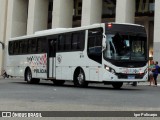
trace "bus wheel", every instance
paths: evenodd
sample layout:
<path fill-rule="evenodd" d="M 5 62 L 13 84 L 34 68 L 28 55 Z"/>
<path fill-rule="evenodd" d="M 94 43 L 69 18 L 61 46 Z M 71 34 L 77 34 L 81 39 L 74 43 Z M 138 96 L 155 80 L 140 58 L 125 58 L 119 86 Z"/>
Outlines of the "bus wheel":
<path fill-rule="evenodd" d="M 25 74 L 25 81 L 28 81 L 26 82 L 30 84 L 33 83 L 32 74 L 30 69 L 27 69 L 26 73 Z"/>
<path fill-rule="evenodd" d="M 115 82 L 113 84 L 112 82 L 112 86 L 115 88 L 113 89 L 120 89 L 122 87 L 123 83 L 124 82 Z"/>
<path fill-rule="evenodd" d="M 74 77 L 74 85 L 80 87 L 87 87 L 88 86 L 88 82 L 85 81 L 85 75 L 83 70 L 81 69 L 80 69 L 76 71 Z"/>
<path fill-rule="evenodd" d="M 53 80 L 53 83 L 58 86 L 60 86 L 64 84 L 66 82 L 63 80 Z"/>

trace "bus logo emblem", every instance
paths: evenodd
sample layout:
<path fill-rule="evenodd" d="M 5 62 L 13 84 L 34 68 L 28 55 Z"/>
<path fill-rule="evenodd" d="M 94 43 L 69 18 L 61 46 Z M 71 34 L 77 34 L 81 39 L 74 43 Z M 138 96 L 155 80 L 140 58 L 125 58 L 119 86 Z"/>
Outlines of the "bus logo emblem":
<path fill-rule="evenodd" d="M 57 58 L 59 64 L 60 64 L 62 60 L 62 56 L 60 54 Z"/>

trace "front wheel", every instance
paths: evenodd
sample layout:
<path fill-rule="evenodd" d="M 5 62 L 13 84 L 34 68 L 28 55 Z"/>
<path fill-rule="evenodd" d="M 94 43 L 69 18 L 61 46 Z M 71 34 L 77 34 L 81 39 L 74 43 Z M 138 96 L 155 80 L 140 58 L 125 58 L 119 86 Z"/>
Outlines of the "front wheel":
<path fill-rule="evenodd" d="M 112 84 L 112 85 L 114 89 L 119 89 L 123 86 L 123 82 L 115 82 L 113 83 Z"/>
<path fill-rule="evenodd" d="M 76 71 L 74 77 L 74 85 L 80 87 L 87 87 L 88 86 L 88 82 L 85 81 L 85 75 L 83 70 L 81 69 L 80 69 Z"/>

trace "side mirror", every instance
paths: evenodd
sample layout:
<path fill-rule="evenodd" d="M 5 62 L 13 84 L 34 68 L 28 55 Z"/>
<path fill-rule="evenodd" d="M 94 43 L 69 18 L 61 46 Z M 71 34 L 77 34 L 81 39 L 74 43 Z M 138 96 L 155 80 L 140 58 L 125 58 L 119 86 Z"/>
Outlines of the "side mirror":
<path fill-rule="evenodd" d="M 106 48 L 106 36 L 103 32 L 103 41 L 102 46 L 102 50 L 103 52 Z"/>

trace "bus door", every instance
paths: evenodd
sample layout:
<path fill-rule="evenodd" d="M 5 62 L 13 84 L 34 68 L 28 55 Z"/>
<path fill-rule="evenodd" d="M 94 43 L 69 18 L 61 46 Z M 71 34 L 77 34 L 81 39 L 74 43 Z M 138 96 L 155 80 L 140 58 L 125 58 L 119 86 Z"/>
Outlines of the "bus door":
<path fill-rule="evenodd" d="M 55 66 L 56 62 L 55 58 L 56 54 L 56 40 L 58 39 L 54 38 L 52 39 L 48 39 L 49 48 L 47 49 L 49 50 L 48 53 L 48 68 L 47 66 L 48 70 L 47 74 L 48 78 L 53 78 L 51 79 L 55 78 L 55 68 L 56 64 Z"/>

